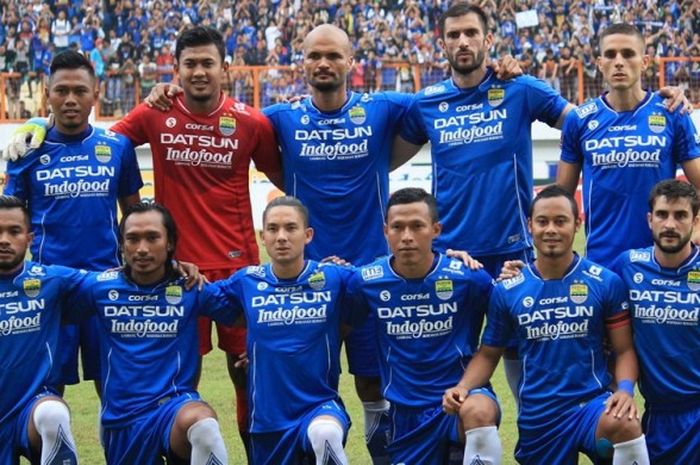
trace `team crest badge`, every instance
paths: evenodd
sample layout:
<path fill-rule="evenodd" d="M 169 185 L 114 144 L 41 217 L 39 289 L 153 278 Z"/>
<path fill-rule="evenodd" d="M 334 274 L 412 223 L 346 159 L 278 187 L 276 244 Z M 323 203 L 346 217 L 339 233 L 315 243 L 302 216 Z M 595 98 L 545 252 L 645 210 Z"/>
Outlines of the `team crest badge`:
<path fill-rule="evenodd" d="M 687 282 L 688 288 L 693 291 L 697 291 L 700 290 L 700 271 L 695 270 L 688 272 Z"/>
<path fill-rule="evenodd" d="M 492 107 L 496 107 L 500 105 L 504 100 L 505 94 L 505 90 L 502 88 L 498 88 L 494 87 L 489 89 L 487 93 L 487 98 L 488 102 Z"/>
<path fill-rule="evenodd" d="M 578 284 L 574 284 L 570 285 L 570 295 L 571 301 L 577 304 L 581 304 L 587 300 L 588 294 L 588 285 L 580 283 Z"/>
<path fill-rule="evenodd" d="M 666 124 L 666 116 L 657 114 L 653 114 L 649 116 L 648 121 L 649 128 L 652 132 L 657 133 L 664 131 Z"/>
<path fill-rule="evenodd" d="M 228 116 L 221 116 L 219 119 L 219 130 L 221 134 L 225 136 L 229 136 L 233 135 L 236 130 L 237 123 L 235 118 Z"/>
<path fill-rule="evenodd" d="M 326 282 L 324 271 L 320 271 L 310 276 L 308 282 L 310 287 L 315 290 L 320 290 L 325 286 Z"/>
<path fill-rule="evenodd" d="M 106 145 L 95 145 L 95 156 L 97 160 L 103 163 L 106 163 L 110 161 L 112 156 L 111 147 Z"/>
<path fill-rule="evenodd" d="M 26 295 L 31 298 L 35 298 L 39 295 L 41 288 L 41 281 L 38 279 L 25 279 L 23 282 L 23 289 Z"/>
<path fill-rule="evenodd" d="M 165 298 L 168 303 L 172 305 L 180 304 L 182 297 L 182 287 L 178 285 L 171 285 L 166 287 L 165 292 Z"/>
<path fill-rule="evenodd" d="M 365 110 L 362 106 L 356 105 L 349 110 L 349 117 L 352 122 L 356 124 L 363 124 L 366 120 L 366 114 Z"/>
<path fill-rule="evenodd" d="M 449 279 L 440 279 L 435 282 L 435 288 L 436 294 L 440 299 L 445 300 L 450 299 L 453 295 L 453 281 Z"/>

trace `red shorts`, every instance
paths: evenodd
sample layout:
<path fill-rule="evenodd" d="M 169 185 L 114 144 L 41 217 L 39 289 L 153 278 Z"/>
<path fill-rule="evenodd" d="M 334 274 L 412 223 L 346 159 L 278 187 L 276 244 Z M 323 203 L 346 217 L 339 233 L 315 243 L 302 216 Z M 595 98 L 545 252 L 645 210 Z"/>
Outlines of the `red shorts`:
<path fill-rule="evenodd" d="M 225 326 L 218 323 L 216 325 L 218 337 L 218 347 L 222 350 L 228 353 L 237 355 L 245 352 L 246 346 L 246 329 L 242 327 Z M 199 353 L 203 356 L 210 352 L 213 348 L 211 337 L 212 320 L 207 317 L 198 317 L 199 337 Z M 226 270 L 200 270 L 211 282 L 228 278 L 236 269 L 228 269 Z"/>

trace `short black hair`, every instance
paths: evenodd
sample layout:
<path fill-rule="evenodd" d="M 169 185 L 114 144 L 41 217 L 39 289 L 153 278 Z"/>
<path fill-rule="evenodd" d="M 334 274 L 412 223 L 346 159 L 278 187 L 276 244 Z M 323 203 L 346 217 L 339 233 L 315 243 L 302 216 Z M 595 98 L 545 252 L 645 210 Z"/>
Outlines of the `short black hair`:
<path fill-rule="evenodd" d="M 303 225 L 305 228 L 309 226 L 309 213 L 307 208 L 298 198 L 291 196 L 281 196 L 274 199 L 268 203 L 263 212 L 263 224 L 265 224 L 268 212 L 273 208 L 283 206 L 294 207 L 302 216 Z"/>
<path fill-rule="evenodd" d="M 0 210 L 4 210 L 19 209 L 22 211 L 27 227 L 29 227 L 30 220 L 29 219 L 30 216 L 26 201 L 15 196 L 7 195 L 0 195 Z"/>
<path fill-rule="evenodd" d="M 658 197 L 664 196 L 671 201 L 676 201 L 682 198 L 686 198 L 690 202 L 693 216 L 696 216 L 700 210 L 700 201 L 696 190 L 690 183 L 674 179 L 670 179 L 659 182 L 652 189 L 648 201 L 650 213 L 654 210 L 655 202 Z"/>
<path fill-rule="evenodd" d="M 87 57 L 83 54 L 73 50 L 66 50 L 55 55 L 50 65 L 50 75 L 52 75 L 56 72 L 63 69 L 73 70 L 78 69 L 86 69 L 92 78 L 95 79 L 95 71 L 93 66 Z"/>
<path fill-rule="evenodd" d="M 438 28 L 439 36 L 444 39 L 445 27 L 446 18 L 460 17 L 472 13 L 476 14 L 479 18 L 482 27 L 482 31 L 485 36 L 488 32 L 488 18 L 483 9 L 476 5 L 464 2 L 458 2 L 453 4 L 439 17 L 438 24 Z"/>
<path fill-rule="evenodd" d="M 644 37 L 638 28 L 630 24 L 622 23 L 616 23 L 609 26 L 603 30 L 600 34 L 598 39 L 599 47 L 600 48 L 599 52 L 602 53 L 602 45 L 604 38 L 610 35 L 617 34 L 629 35 L 633 36 L 637 38 L 641 44 L 641 49 L 644 50 L 646 49 L 645 41 Z"/>
<path fill-rule="evenodd" d="M 219 31 L 211 27 L 195 26 L 182 31 L 177 38 L 175 50 L 175 59 L 179 61 L 182 51 L 186 48 L 214 44 L 218 51 L 223 64 L 225 57 L 225 45 L 223 37 Z"/>
<path fill-rule="evenodd" d="M 437 223 L 439 221 L 439 217 L 436 200 L 434 196 L 421 188 L 410 187 L 398 190 L 391 195 L 388 201 L 387 208 L 387 218 L 390 207 L 397 205 L 401 205 L 419 202 L 423 202 L 427 204 L 430 216 L 433 223 Z"/>
<path fill-rule="evenodd" d="M 531 205 L 529 213 L 529 217 L 532 217 L 535 205 L 539 200 L 560 197 L 565 197 L 569 201 L 574 218 L 575 219 L 579 219 L 579 207 L 573 195 L 557 184 L 553 184 L 546 187 L 537 194 Z"/>
<path fill-rule="evenodd" d="M 125 224 L 130 215 L 154 211 L 160 213 L 162 218 L 162 222 L 167 234 L 167 240 L 170 245 L 165 266 L 166 268 L 166 276 L 172 277 L 176 276 L 173 266 L 173 259 L 178 239 L 177 229 L 176 224 L 169 210 L 162 205 L 148 200 L 144 200 L 127 207 L 119 223 L 119 246 L 123 248 L 124 240 Z M 128 264 L 126 264 L 124 269 L 128 271 Z"/>

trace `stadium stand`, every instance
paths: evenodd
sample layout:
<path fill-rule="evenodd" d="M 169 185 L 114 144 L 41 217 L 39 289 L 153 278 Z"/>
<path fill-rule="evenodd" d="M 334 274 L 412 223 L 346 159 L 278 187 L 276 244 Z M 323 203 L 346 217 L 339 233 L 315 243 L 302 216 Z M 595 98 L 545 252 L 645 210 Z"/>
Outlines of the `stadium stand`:
<path fill-rule="evenodd" d="M 306 92 L 300 68 L 302 40 L 314 25 L 329 21 L 348 31 L 356 50 L 356 65 L 350 78 L 352 89 L 368 91 L 385 90 L 414 91 L 444 78 L 447 66 L 435 42 L 438 18 L 450 2 L 443 0 L 221 0 L 2 0 L 0 28 L 0 120 L 15 120 L 45 113 L 43 85 L 51 58 L 56 52 L 73 46 L 90 56 L 102 81 L 98 116 L 115 119 L 129 111 L 158 81 L 171 81 L 175 34 L 192 24 L 212 25 L 225 33 L 229 69 L 226 90 L 238 99 L 259 107 L 272 104 L 282 97 Z M 602 92 L 601 78 L 595 67 L 596 34 L 613 22 L 625 21 L 637 25 L 647 37 L 648 54 L 654 58 L 645 76 L 645 85 L 653 89 L 666 84 L 682 85 L 696 106 L 700 105 L 700 3 L 693 0 L 604 0 L 573 2 L 566 0 L 480 0 L 479 4 L 488 12 L 492 29 L 497 31 L 492 52 L 494 58 L 507 53 L 517 57 L 526 72 L 546 79 L 568 99 L 577 104 Z"/>

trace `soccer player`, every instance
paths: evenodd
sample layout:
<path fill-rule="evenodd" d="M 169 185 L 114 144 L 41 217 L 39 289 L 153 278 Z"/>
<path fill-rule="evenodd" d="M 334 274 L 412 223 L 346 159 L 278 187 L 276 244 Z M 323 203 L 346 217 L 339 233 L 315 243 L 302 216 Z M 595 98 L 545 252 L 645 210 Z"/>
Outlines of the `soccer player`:
<path fill-rule="evenodd" d="M 226 281 L 218 283 L 233 302 L 237 314 L 244 316 L 248 329 L 247 352 L 249 358 L 248 377 L 250 406 L 251 462 L 256 465 L 301 465 L 307 458 L 317 465 L 348 465 L 343 446 L 350 422 L 338 394 L 340 367 L 339 353 L 344 306 L 342 300 L 351 269 L 304 259 L 304 249 L 313 237 L 307 209 L 294 197 L 279 197 L 270 202 L 264 211 L 261 238 L 272 262 L 263 266 L 253 266 L 240 270 Z"/>
<path fill-rule="evenodd" d="M 458 385 L 444 393 L 443 404 L 447 412 L 458 413 L 464 421 L 468 412 L 464 407 L 470 390 L 488 382 L 499 361 L 505 345 L 515 336 L 523 362 L 518 421 L 519 438 L 514 457 L 521 464 L 576 464 L 579 450 L 595 461 L 605 458 L 598 455 L 611 442 L 614 446 L 613 465 L 631 464 L 648 465 L 649 459 L 633 395 L 638 369 L 632 336 L 626 289 L 619 277 L 610 271 L 574 253 L 572 248 L 575 234 L 580 225 L 577 205 L 573 197 L 559 186 L 553 184 L 540 192 L 532 204 L 528 223 L 537 253 L 537 260 L 527 265 L 520 275 L 498 284 L 491 295 L 487 324 L 479 351 L 472 359 Z M 617 356 L 614 376 L 617 389 L 614 393 L 607 391 L 611 378 L 607 370 L 603 341 L 607 335 Z"/>
<path fill-rule="evenodd" d="M 582 105 L 568 115 L 563 126 L 561 159 L 556 182 L 572 194 L 576 190 L 581 171 L 583 171 L 583 189 L 586 237 L 586 256 L 592 260 L 607 266 L 624 250 L 652 245 L 651 233 L 645 222 L 647 207 L 646 193 L 660 180 L 675 178 L 677 164 L 681 165 L 687 178 L 696 188 L 700 188 L 700 136 L 689 116 L 666 109 L 660 96 L 642 88 L 641 77 L 651 58 L 645 54 L 645 39 L 633 25 L 615 23 L 600 34 L 600 56 L 597 63 L 609 90 L 603 95 Z"/>
<path fill-rule="evenodd" d="M 389 199 L 384 230 L 392 255 L 378 260 L 357 270 L 348 286 L 349 299 L 354 301 L 352 319 L 372 313 L 378 339 L 383 393 L 391 403 L 391 436 L 389 448 L 392 463 L 440 465 L 448 462 L 452 446 L 466 441 L 463 463 L 500 464 L 502 453 L 496 426 L 500 417 L 500 408 L 491 386 L 474 386 L 464 406 L 467 413 L 462 423 L 442 412 L 441 402 L 444 391 L 456 383 L 478 346 L 478 340 L 492 287 L 491 277 L 484 270 L 469 270 L 462 262 L 433 251 L 432 244 L 441 231 L 435 198 L 420 188 L 406 188 L 393 193 Z"/>
<path fill-rule="evenodd" d="M 120 243 L 126 265 L 122 270 L 89 274 L 72 296 L 76 309 L 71 316 L 76 319 L 88 314 L 97 315 L 103 378 L 102 407 L 102 439 L 107 465 L 161 465 L 165 456 L 171 464 L 185 462 L 194 465 L 223 465 L 229 462 L 214 410 L 201 400 L 195 389 L 198 366 L 198 314 L 204 314 L 225 324 L 233 324 L 233 313 L 227 297 L 210 284 L 201 290 L 186 290 L 183 281 L 172 265 L 178 237 L 174 220 L 166 209 L 157 204 L 139 203 L 130 207 L 120 221 Z"/>
<path fill-rule="evenodd" d="M 48 385 L 53 359 L 56 355 L 64 299 L 80 279 L 79 272 L 56 266 L 46 266 L 35 262 L 25 261 L 25 255 L 34 235 L 30 232 L 29 215 L 23 200 L 9 196 L 0 196 L 0 335 L 0 390 L 0 465 L 11 465 L 18 463 L 20 454 L 37 464 L 48 465 L 59 463 L 66 465 L 78 465 L 77 451 L 71 431 L 69 410 L 65 403 Z"/>
<path fill-rule="evenodd" d="M 30 211 L 31 227 L 37 236 L 31 246 L 32 260 L 44 264 L 57 264 L 91 270 L 102 270 L 119 266 L 117 222 L 117 203 L 122 209 L 139 200 L 139 189 L 143 186 L 133 146 L 129 140 L 123 136 L 91 126 L 88 119 L 98 93 L 98 86 L 92 64 L 81 54 L 70 50 L 56 55 L 51 63 L 49 81 L 45 91 L 48 103 L 55 117 L 55 125 L 49 130 L 45 142 L 27 157 L 15 162 L 9 162 L 7 168 L 9 179 L 3 193 L 26 200 Z M 80 345 L 84 379 L 94 379 L 99 393 L 99 345 L 96 339 L 96 323 L 93 318 L 78 325 L 63 325 L 56 366 L 52 381 L 61 392 L 65 384 L 79 383 L 78 366 L 78 349 Z"/>
<path fill-rule="evenodd" d="M 700 462 L 700 359 L 700 331 L 698 312 L 700 281 L 700 252 L 690 239 L 697 225 L 700 202 L 695 188 L 687 183 L 675 180 L 667 180 L 659 183 L 653 188 L 649 198 L 648 226 L 652 232 L 654 246 L 626 251 L 614 262 L 613 267 L 628 287 L 632 311 L 635 346 L 640 362 L 640 390 L 646 402 L 642 425 L 645 432 L 651 462 L 656 465 L 694 464 Z"/>

